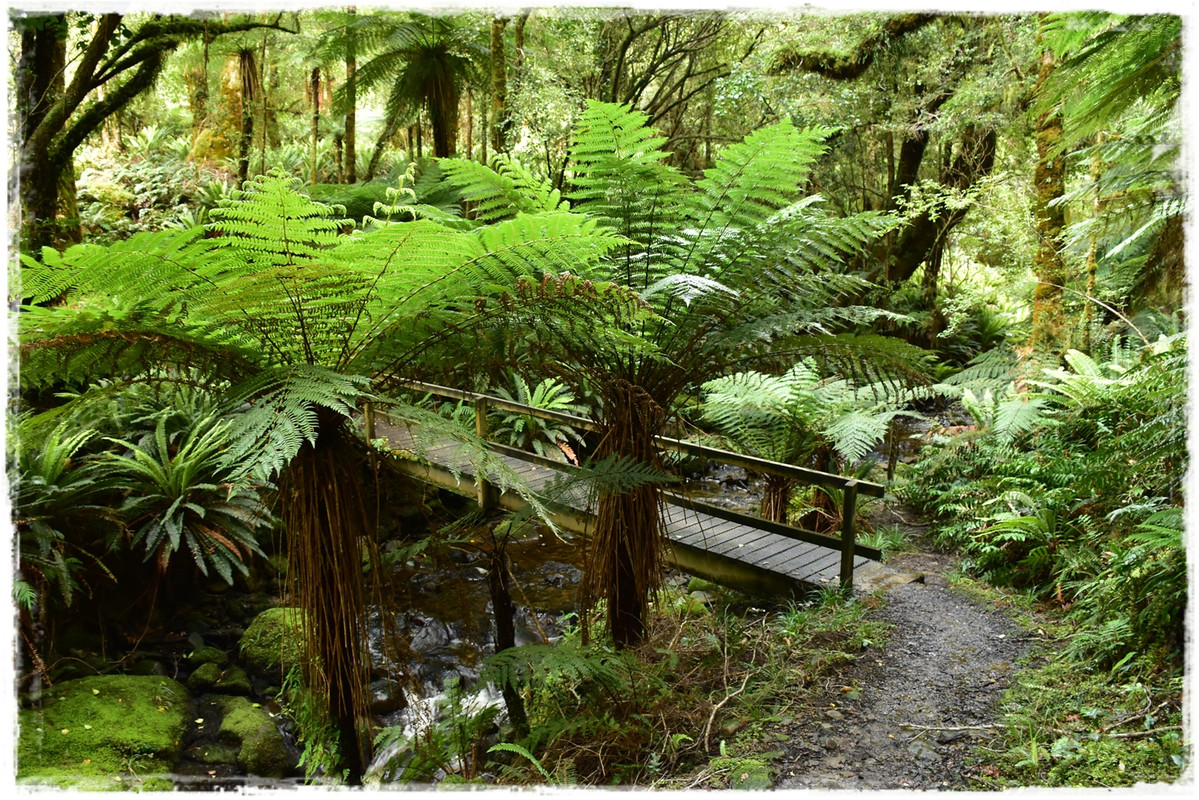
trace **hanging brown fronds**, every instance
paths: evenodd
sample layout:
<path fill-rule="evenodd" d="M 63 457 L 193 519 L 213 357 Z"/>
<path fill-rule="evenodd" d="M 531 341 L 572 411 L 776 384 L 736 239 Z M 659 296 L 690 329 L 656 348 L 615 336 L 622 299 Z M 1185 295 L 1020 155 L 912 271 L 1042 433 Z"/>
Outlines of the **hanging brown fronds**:
<path fill-rule="evenodd" d="M 579 589 L 579 615 L 584 642 L 589 641 L 589 614 L 600 599 L 606 601 L 607 624 L 617 648 L 638 644 L 645 638 L 648 604 L 655 596 L 663 575 L 665 537 L 659 502 L 660 486 L 649 483 L 618 494 L 602 493 L 598 502 L 596 527 L 591 537 L 588 566 Z M 615 455 L 629 457 L 653 466 L 661 465 L 652 437 L 664 426 L 665 412 L 642 388 L 618 379 L 603 387 L 603 424 L 606 430 L 595 455 L 600 459 Z"/>
<path fill-rule="evenodd" d="M 363 540 L 368 527 L 361 491 L 361 478 L 347 431 L 339 418 L 323 426 L 315 445 L 305 444 L 287 469 L 283 483 L 283 518 L 289 539 L 288 592 L 287 604 L 302 609 L 302 667 L 304 687 L 315 696 L 326 692 L 328 718 L 337 731 L 345 767 L 351 776 L 361 776 L 369 757 L 370 739 L 366 732 L 369 718 L 369 652 L 361 623 L 365 616 L 365 595 L 363 585 Z"/>

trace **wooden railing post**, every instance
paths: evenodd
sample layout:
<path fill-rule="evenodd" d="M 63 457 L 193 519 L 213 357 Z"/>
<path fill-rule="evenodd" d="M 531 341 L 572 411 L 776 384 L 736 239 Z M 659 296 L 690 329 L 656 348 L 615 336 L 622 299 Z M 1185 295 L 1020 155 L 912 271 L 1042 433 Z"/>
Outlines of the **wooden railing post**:
<path fill-rule="evenodd" d="M 486 397 L 477 397 L 474 402 L 475 423 L 476 435 L 486 442 L 488 435 L 488 424 L 487 420 L 488 402 Z M 477 498 L 480 509 L 487 510 L 495 506 L 494 486 L 481 475 L 476 476 Z"/>
<path fill-rule="evenodd" d="M 843 521 L 841 535 L 841 546 L 840 585 L 843 592 L 847 594 L 852 593 L 854 561 L 856 500 L 858 485 L 856 480 L 850 479 L 845 485 L 843 492 Z"/>

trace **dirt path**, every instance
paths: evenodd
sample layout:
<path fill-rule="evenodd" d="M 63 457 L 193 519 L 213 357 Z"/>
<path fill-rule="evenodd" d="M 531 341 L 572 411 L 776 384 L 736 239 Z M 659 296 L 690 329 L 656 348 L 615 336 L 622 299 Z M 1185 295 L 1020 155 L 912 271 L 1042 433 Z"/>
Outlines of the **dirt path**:
<path fill-rule="evenodd" d="M 775 762 L 778 768 L 775 789 L 842 789 L 853 790 L 966 788 L 966 759 L 988 730 L 959 730 L 994 723 L 998 698 L 1028 644 L 1021 632 L 1002 612 L 978 604 L 951 590 L 944 576 L 955 566 L 951 558 L 926 552 L 897 557 L 888 567 L 923 572 L 925 581 L 896 585 L 886 591 L 885 605 L 872 614 L 895 627 L 883 651 L 867 650 L 830 686 L 821 707 L 784 731 L 788 736 L 784 757 Z M 842 687 L 853 687 L 856 691 L 844 694 Z"/>

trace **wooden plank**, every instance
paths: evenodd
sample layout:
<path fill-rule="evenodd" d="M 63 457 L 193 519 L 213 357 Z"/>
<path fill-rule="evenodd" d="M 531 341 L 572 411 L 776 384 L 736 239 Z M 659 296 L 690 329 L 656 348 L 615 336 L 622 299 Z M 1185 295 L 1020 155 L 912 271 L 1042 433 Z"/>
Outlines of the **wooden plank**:
<path fill-rule="evenodd" d="M 716 548 L 723 546 L 730 542 L 736 543 L 736 538 L 739 531 L 733 530 L 710 530 L 699 528 L 694 534 L 687 539 L 688 543 L 696 544 L 710 550 L 715 551 Z"/>
<path fill-rule="evenodd" d="M 832 553 L 826 553 L 817 560 L 806 565 L 801 569 L 795 569 L 790 571 L 803 581 L 819 585 L 831 584 L 839 581 L 840 563 L 840 554 Z"/>
<path fill-rule="evenodd" d="M 826 557 L 836 557 L 839 564 L 840 553 L 820 548 L 814 548 L 806 552 L 797 552 L 787 559 L 776 563 L 774 567 L 780 571 L 799 576 L 812 571 L 808 566 L 816 563 Z"/>
<path fill-rule="evenodd" d="M 797 547 L 812 547 L 812 545 L 798 542 L 781 537 L 774 537 L 753 552 L 752 557 L 757 564 L 769 567 L 775 562 L 783 558 L 790 557 L 786 555 Z"/>
<path fill-rule="evenodd" d="M 676 494 L 668 492 L 664 494 L 664 501 L 673 504 L 688 505 L 703 513 L 720 518 L 734 520 L 750 527 L 761 528 L 786 537 L 834 549 L 840 550 L 842 541 L 838 538 L 783 524 L 682 497 Z M 861 545 L 859 548 L 864 555 L 875 558 L 881 558 L 881 552 Z"/>

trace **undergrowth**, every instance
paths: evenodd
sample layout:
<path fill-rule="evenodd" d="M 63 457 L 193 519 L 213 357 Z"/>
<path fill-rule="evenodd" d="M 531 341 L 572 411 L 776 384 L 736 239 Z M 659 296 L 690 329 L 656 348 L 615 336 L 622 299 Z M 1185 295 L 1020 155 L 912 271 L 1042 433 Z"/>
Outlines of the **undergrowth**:
<path fill-rule="evenodd" d="M 1001 699 L 993 735 L 974 750 L 974 763 L 967 772 L 972 789 L 989 790 L 1023 787 L 1117 787 L 1179 781 L 1189 764 L 1191 749 L 1182 729 L 1182 675 L 1176 674 L 1138 675 L 1128 664 L 1109 670 L 1094 670 L 1090 664 L 1063 656 L 1064 646 L 1078 632 L 1078 624 L 1052 605 L 1037 600 L 1031 592 L 993 587 L 959 574 L 952 579 L 953 587 L 981 604 L 999 608 L 1026 630 L 1034 644 Z"/>
<path fill-rule="evenodd" d="M 813 597 L 810 602 L 766 609 L 754 606 L 752 598 L 694 579 L 689 589 L 668 586 L 659 597 L 647 643 L 638 649 L 616 650 L 602 640 L 583 645 L 577 629 L 570 629 L 558 643 L 518 646 L 489 658 L 478 684 L 512 682 L 518 686 L 528 715 L 528 735 L 519 735 L 505 722 L 497 726 L 496 707 L 468 711 L 460 695 L 439 730 L 428 732 L 406 765 L 405 779 L 509 784 L 612 785 L 670 788 L 769 788 L 773 780 L 770 763 L 782 751 L 775 730 L 785 718 L 803 713 L 810 696 L 823 691 L 833 675 L 863 649 L 880 646 L 888 631 L 881 623 L 866 620 L 866 609 L 877 602 L 848 600 L 833 590 Z"/>

